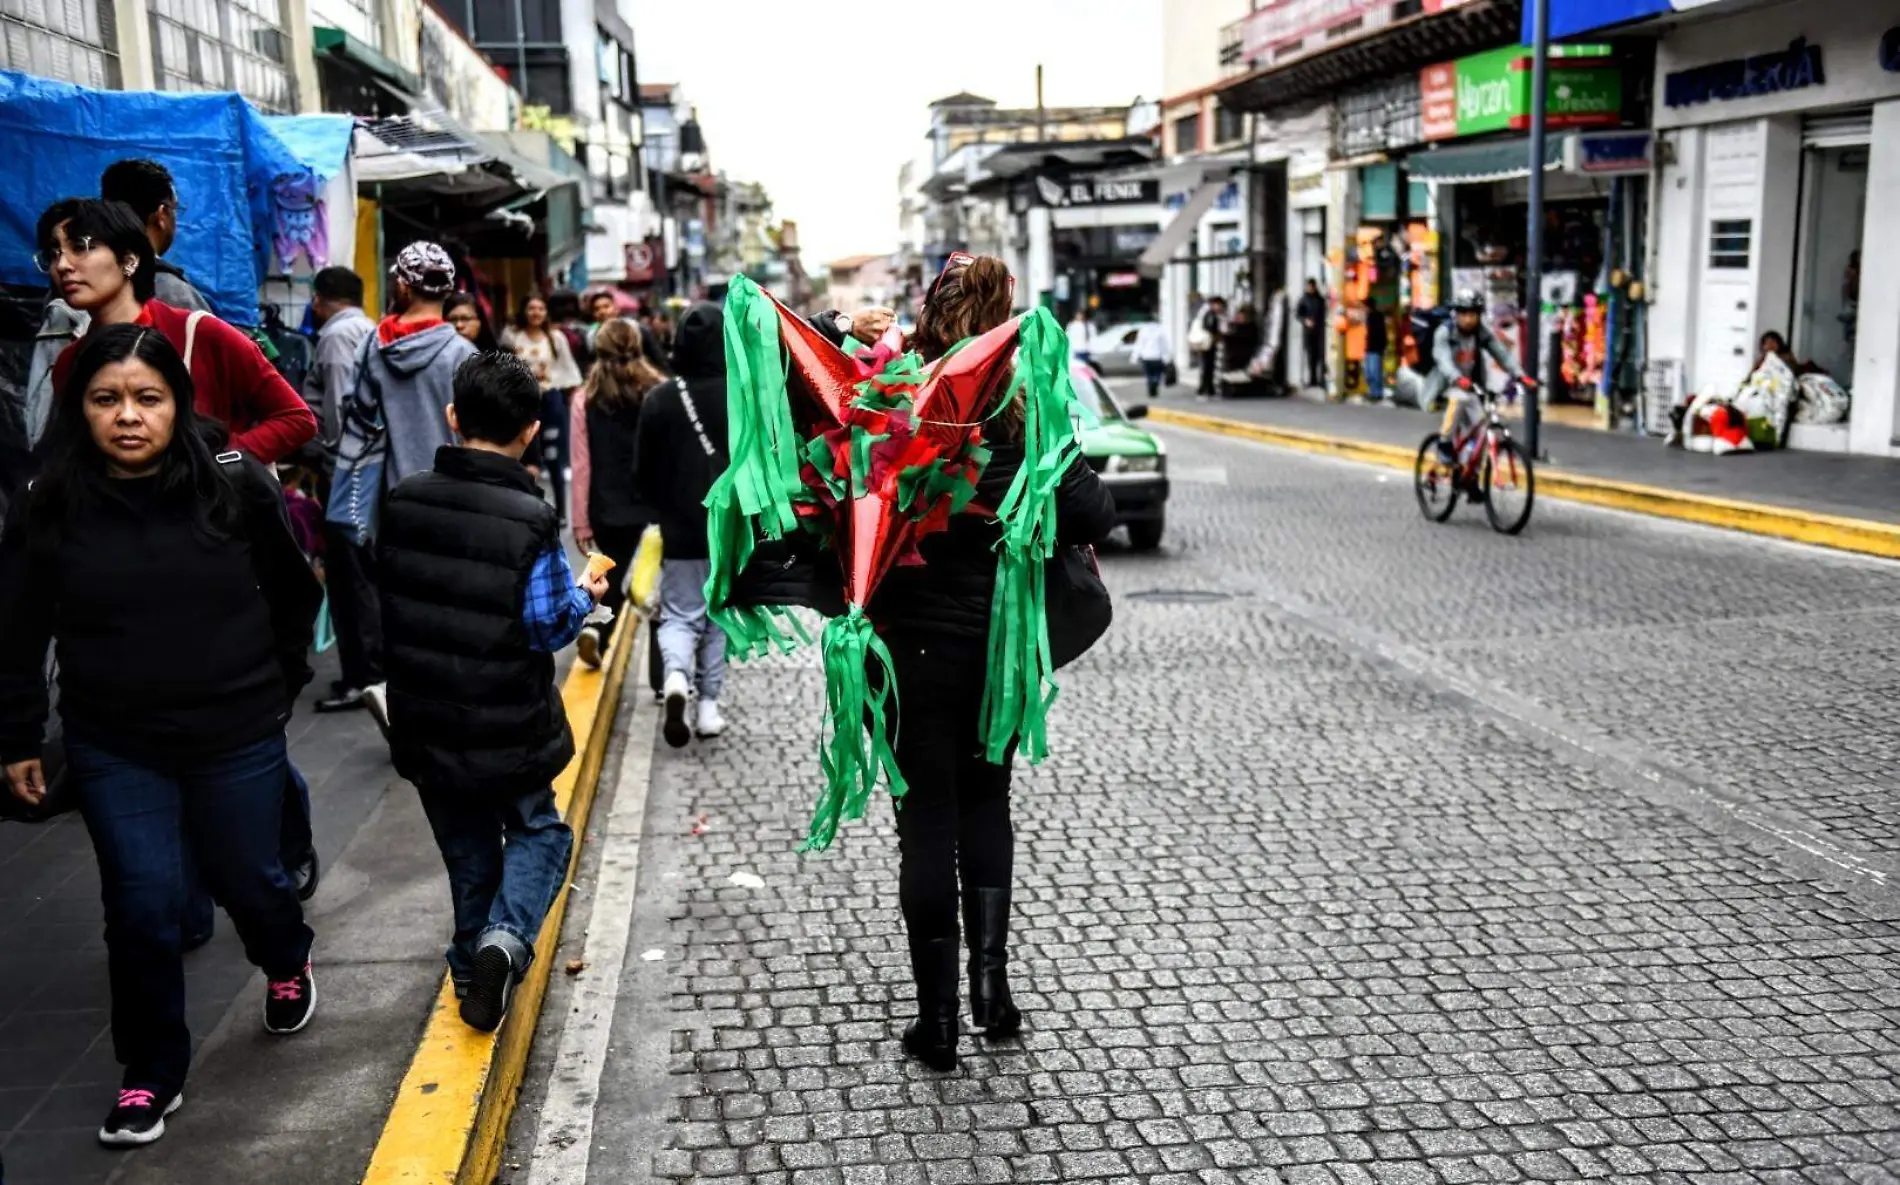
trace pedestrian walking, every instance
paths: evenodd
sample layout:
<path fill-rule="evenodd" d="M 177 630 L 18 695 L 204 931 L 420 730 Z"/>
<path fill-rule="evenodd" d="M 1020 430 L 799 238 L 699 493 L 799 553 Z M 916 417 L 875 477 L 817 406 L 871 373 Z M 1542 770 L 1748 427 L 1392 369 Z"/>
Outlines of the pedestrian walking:
<path fill-rule="evenodd" d="M 183 270 L 163 258 L 175 242 L 178 215 L 184 208 L 177 194 L 174 179 L 165 165 L 150 159 L 122 159 L 105 168 L 100 180 L 100 199 L 125 203 L 142 222 L 155 255 L 155 298 L 177 309 L 210 311 L 210 304 L 188 279 Z"/>
<path fill-rule="evenodd" d="M 567 874 L 573 836 L 556 809 L 552 782 L 576 751 L 555 680 L 553 653 L 574 641 L 607 583 L 605 577 L 587 578 L 577 586 L 562 547 L 556 513 L 540 496 L 519 460 L 537 433 L 543 387 L 523 361 L 500 353 L 478 355 L 456 370 L 448 421 L 463 443 L 438 447 L 431 469 L 411 474 L 390 493 L 382 517 L 379 560 L 388 641 L 390 734 L 395 768 L 415 784 L 448 872 L 455 932 L 446 956 L 466 1024 L 485 1033 L 500 1026 L 517 983 L 530 964 L 539 930 Z"/>
<path fill-rule="evenodd" d="M 647 392 L 640 416 L 635 470 L 639 492 L 660 521 L 663 546 L 659 640 L 665 669 L 663 736 L 675 748 L 685 746 L 695 734 L 708 739 L 722 734 L 727 726 L 719 702 L 726 676 L 725 635 L 709 620 L 704 589 L 710 570 L 704 500 L 727 465 L 726 360 L 721 306 L 703 301 L 692 306 L 681 320 L 672 359 L 675 377 Z M 687 721 L 688 699 L 697 692 L 696 719 Z"/>
<path fill-rule="evenodd" d="M 563 520 L 567 519 L 569 454 L 566 430 L 569 417 L 570 392 L 583 382 L 564 334 L 550 322 L 546 300 L 535 293 L 522 300 L 515 323 L 502 332 L 500 345 L 524 361 L 543 387 L 544 405 L 540 413 L 541 431 L 538 455 L 547 475 L 556 510 Z"/>
<path fill-rule="evenodd" d="M 1388 327 L 1385 313 L 1376 300 L 1369 299 L 1366 308 L 1366 334 L 1363 366 L 1367 388 L 1367 400 L 1372 403 L 1382 403 L 1384 398 L 1384 358 L 1388 345 Z"/>
<path fill-rule="evenodd" d="M 595 364 L 586 385 L 572 401 L 569 435 L 573 463 L 572 528 L 575 543 L 584 553 L 605 552 L 617 565 L 602 604 L 618 615 L 625 603 L 625 583 L 642 535 L 656 517 L 640 495 L 635 469 L 640 411 L 647 392 L 665 379 L 645 358 L 637 326 L 624 320 L 607 323 L 595 339 Z M 603 659 L 602 627 L 590 624 L 582 629 L 577 645 L 579 659 L 598 669 Z M 649 678 L 654 692 L 661 691 L 662 675 L 656 626 L 649 652 Z"/>
<path fill-rule="evenodd" d="M 431 467 L 437 448 L 454 442 L 445 418 L 457 366 L 477 353 L 474 345 L 443 319 L 444 303 L 454 291 L 455 269 L 444 249 L 424 240 L 404 247 L 392 271 L 398 311 L 378 322 L 374 337 L 364 341 L 356 387 L 343 406 L 342 433 L 326 518 L 350 547 L 354 578 L 349 587 L 331 589 L 333 618 L 338 612 L 339 591 L 354 601 L 344 616 L 359 630 L 364 675 L 386 673 L 387 645 L 376 591 L 380 578 L 374 549 L 385 494 L 406 478 Z M 380 728 L 388 728 L 386 689 L 380 680 L 362 688 L 362 698 Z"/>
<path fill-rule="evenodd" d="M 904 1031 L 904 1048 L 934 1070 L 954 1069 L 959 1031 L 959 902 L 967 941 L 971 1015 L 976 1030 L 993 1040 L 1013 1036 L 1022 1022 L 1006 977 L 1014 847 L 1010 805 L 1011 766 L 986 761 L 981 724 L 1001 528 L 992 510 L 1005 500 L 1023 461 L 1024 410 L 1019 394 L 1013 403 L 983 421 L 984 444 L 992 451 L 971 506 L 991 510 L 955 515 L 947 530 L 925 537 L 918 547 L 923 564 L 892 568 L 869 607 L 893 658 L 898 710 L 893 743 L 898 767 L 910 787 L 896 809 L 900 856 L 899 898 L 916 988 L 918 1018 Z M 993 256 L 947 267 L 926 297 L 910 346 L 931 364 L 959 341 L 998 326 L 1010 316 L 1013 286 L 1006 266 Z M 1112 497 L 1079 456 L 1063 472 L 1057 491 L 1057 544 L 1092 544 L 1116 526 Z"/>
<path fill-rule="evenodd" d="M 1071 356 L 1086 364 L 1092 364 L 1091 347 L 1093 331 L 1086 308 L 1079 303 L 1065 331 Z"/>
<path fill-rule="evenodd" d="M 1138 328 L 1133 350 L 1134 358 L 1141 365 L 1146 383 L 1148 396 L 1151 401 L 1158 397 L 1166 379 L 1167 370 L 1173 356 L 1173 345 L 1165 328 L 1157 321 L 1146 321 Z"/>
<path fill-rule="evenodd" d="M 113 1147 L 147 1144 L 164 1135 L 164 1117 L 180 1105 L 191 1054 L 182 959 L 189 856 L 236 924 L 247 958 L 267 976 L 263 1023 L 269 1033 L 292 1034 L 308 1023 L 316 1000 L 309 959 L 312 935 L 279 853 L 283 789 L 289 776 L 284 727 L 294 695 L 310 678 L 306 657 L 321 591 L 294 539 L 275 481 L 261 463 L 236 451 L 214 455 L 194 407 L 193 377 L 164 334 L 143 325 L 96 327 L 73 358 L 45 442 L 45 463 L 31 490 L 14 504 L 0 542 L 0 751 L 11 794 L 33 805 L 46 791 L 38 754 L 48 710 L 43 664 L 48 644 L 57 643 L 67 762 L 100 871 L 112 1006 L 111 1031 L 123 1082 L 97 1139 Z"/>
<path fill-rule="evenodd" d="M 1200 379 L 1197 388 L 1197 396 L 1210 399 L 1217 394 L 1216 376 L 1219 366 L 1220 347 L 1226 328 L 1226 303 L 1223 297 L 1215 296 L 1208 301 L 1205 308 L 1196 314 L 1197 334 L 1191 335 L 1190 345 L 1199 352 Z"/>
<path fill-rule="evenodd" d="M 1326 299 L 1320 292 L 1317 280 L 1307 279 L 1304 293 L 1296 305 L 1295 313 L 1302 330 L 1302 348 L 1305 364 L 1306 386 L 1325 389 L 1326 384 L 1325 333 Z"/>
<path fill-rule="evenodd" d="M 312 411 L 246 334 L 206 311 L 176 308 L 154 297 L 159 271 L 151 238 L 130 207 L 120 202 L 71 198 L 51 205 L 36 226 L 37 261 L 73 307 L 90 315 L 88 335 L 110 325 L 127 324 L 148 328 L 168 340 L 191 376 L 195 412 L 228 433 L 228 446 L 268 465 L 286 459 L 317 435 L 317 420 Z M 285 843 L 284 858 L 305 898 L 314 893 L 319 873 L 312 836 L 308 786 L 293 766 L 288 768 L 284 788 L 285 801 L 281 814 Z M 215 916 L 211 899 L 199 890 L 189 894 L 185 944 L 188 950 L 203 945 L 212 935 Z M 57 391 L 65 392 L 77 352 L 87 338 L 82 336 L 64 349 L 51 368 Z"/>
<path fill-rule="evenodd" d="M 193 379 L 198 413 L 227 427 L 231 446 L 269 465 L 285 458 L 316 436 L 317 418 L 246 334 L 209 313 L 178 308 L 156 299 L 156 257 L 144 227 L 123 203 L 77 198 L 56 202 L 41 215 L 36 230 L 36 264 L 50 277 L 70 306 L 89 315 L 91 330 L 114 324 L 133 324 L 153 329 L 166 338 L 183 357 Z M 53 365 L 54 388 L 63 392 L 81 338 L 67 346 Z"/>

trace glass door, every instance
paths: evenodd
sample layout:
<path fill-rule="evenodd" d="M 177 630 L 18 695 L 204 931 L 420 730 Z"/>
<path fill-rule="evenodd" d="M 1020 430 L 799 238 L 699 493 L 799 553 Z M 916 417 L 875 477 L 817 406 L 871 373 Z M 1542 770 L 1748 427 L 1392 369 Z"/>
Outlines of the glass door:
<path fill-rule="evenodd" d="M 1792 347 L 1797 356 L 1821 368 L 1851 390 L 1854 365 L 1860 259 L 1867 202 L 1868 146 L 1858 145 L 1806 148 L 1803 160 L 1803 210 L 1797 262 Z"/>

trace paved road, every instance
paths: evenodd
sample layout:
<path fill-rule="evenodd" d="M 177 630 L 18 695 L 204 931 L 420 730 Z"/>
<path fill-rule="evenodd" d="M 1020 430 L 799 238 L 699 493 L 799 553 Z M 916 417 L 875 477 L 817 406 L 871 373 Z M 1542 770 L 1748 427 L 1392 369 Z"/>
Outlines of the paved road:
<path fill-rule="evenodd" d="M 888 811 L 855 826 L 822 858 L 793 856 L 810 801 L 823 682 L 810 653 L 741 669 L 730 687 L 731 736 L 695 751 L 654 751 L 625 961 L 556 985 L 502 1178 L 514 1185 L 685 1179 L 791 1185 L 1001 1181 L 1284 1182 L 1569 1180 L 1894 1181 L 1900 1160 L 1900 809 L 1893 793 L 1900 677 L 1900 567 L 1551 502 L 1521 539 L 1496 537 L 1470 512 L 1430 527 L 1398 475 L 1178 431 L 1169 435 L 1178 498 L 1163 554 L 1105 558 L 1119 609 L 1111 636 L 1064 677 L 1051 761 L 1018 779 L 1017 993 L 1029 1016 L 1022 1044 L 964 1044 L 964 1069 L 936 1077 L 902 1061 L 895 1036 L 911 1010 Z M 591 982 L 617 998 L 598 1089 L 547 1077 L 577 986 Z M 592 1121 L 584 1170 L 535 1156 L 543 1107 Z M 652 733 L 651 705 L 632 709 L 632 752 Z M 580 951 L 589 919 L 575 911 L 563 958 Z"/>

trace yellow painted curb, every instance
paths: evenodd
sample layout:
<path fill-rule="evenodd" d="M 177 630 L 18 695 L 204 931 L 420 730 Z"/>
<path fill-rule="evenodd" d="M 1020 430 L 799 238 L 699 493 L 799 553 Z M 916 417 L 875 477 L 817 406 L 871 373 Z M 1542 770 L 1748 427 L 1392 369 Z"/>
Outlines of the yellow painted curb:
<path fill-rule="evenodd" d="M 1885 558 L 1900 558 L 1900 525 L 1737 501 L 1541 468 L 1536 471 L 1536 494 L 1540 495 Z M 1372 443 L 1158 407 L 1150 410 L 1151 421 L 1408 471 L 1414 467 L 1417 449 Z"/>
<path fill-rule="evenodd" d="M 562 685 L 562 700 L 575 737 L 576 755 L 553 785 L 558 807 L 576 837 L 568 875 L 539 933 L 533 963 L 511 1002 L 509 1014 L 497 1034 L 479 1034 L 460 1021 L 458 1001 L 446 974 L 420 1043 L 400 1087 L 363 1179 L 364 1185 L 489 1185 L 496 1174 L 548 982 L 575 869 L 582 855 L 582 844 L 631 651 L 637 648 L 642 616 L 629 610 L 618 622 L 604 672 L 576 663 Z"/>

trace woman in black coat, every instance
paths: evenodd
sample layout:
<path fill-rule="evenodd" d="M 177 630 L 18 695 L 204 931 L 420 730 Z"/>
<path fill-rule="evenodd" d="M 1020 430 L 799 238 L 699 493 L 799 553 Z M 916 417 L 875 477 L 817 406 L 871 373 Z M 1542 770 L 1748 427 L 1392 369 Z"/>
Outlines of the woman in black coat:
<path fill-rule="evenodd" d="M 236 452 L 215 454 L 196 418 L 191 378 L 173 346 L 154 330 L 127 323 L 95 330 L 81 345 L 52 415 L 40 475 L 11 508 L 0 544 L 0 753 L 10 794 L 31 806 L 46 793 L 39 751 L 48 710 L 43 665 L 48 646 L 57 642 L 68 769 L 100 867 L 116 1056 L 124 1068 L 121 1090 L 97 1137 L 106 1145 L 145 1145 L 164 1135 L 164 1116 L 178 1107 L 192 1049 L 186 1023 L 181 923 L 191 860 L 236 925 L 248 958 L 266 974 L 265 1028 L 281 1035 L 301 1030 L 315 1006 L 308 958 L 312 935 L 278 852 L 282 790 L 289 776 L 284 727 L 294 696 L 310 677 L 306 654 L 321 593 L 292 533 L 275 481 L 259 462 Z"/>
<path fill-rule="evenodd" d="M 958 902 L 968 943 L 971 1014 L 976 1029 L 992 1040 L 1011 1037 L 1022 1025 L 1005 976 L 1015 836 L 1010 815 L 1011 766 L 986 761 L 980 723 L 1001 526 L 993 517 L 1023 460 L 1021 402 L 986 420 L 985 443 L 992 451 L 970 510 L 919 544 L 923 565 L 894 568 L 883 580 L 868 609 L 892 656 L 900 709 L 894 737 L 897 764 L 910 788 L 895 810 L 901 853 L 900 895 L 920 1013 L 904 1034 L 905 1049 L 935 1070 L 954 1069 L 959 1031 Z M 1009 319 L 1013 284 L 1003 261 L 987 256 L 953 261 L 931 288 L 909 346 L 930 363 L 963 338 L 985 332 Z M 1112 497 L 1079 457 L 1065 473 L 1058 491 L 1058 545 L 1093 544 L 1116 526 Z"/>

